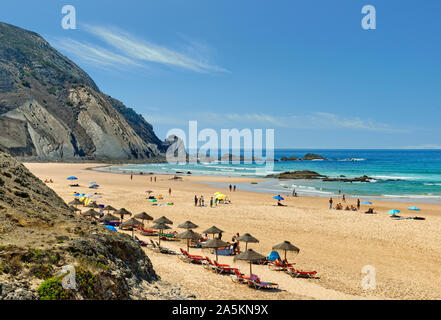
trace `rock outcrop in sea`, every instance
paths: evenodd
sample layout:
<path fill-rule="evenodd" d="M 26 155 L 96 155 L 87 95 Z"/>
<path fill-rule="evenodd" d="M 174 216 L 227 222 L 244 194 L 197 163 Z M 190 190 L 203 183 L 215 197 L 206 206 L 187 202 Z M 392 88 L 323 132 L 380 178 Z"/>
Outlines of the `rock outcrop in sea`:
<path fill-rule="evenodd" d="M 62 55 L 38 34 L 4 23 L 0 23 L 0 145 L 7 149 L 13 156 L 25 158 L 34 158 L 46 160 L 73 160 L 77 159 L 98 160 L 117 159 L 126 160 L 148 159 L 161 156 L 165 150 L 165 145 L 155 134 L 151 125 L 142 117 L 119 101 L 101 92 L 93 80 L 73 62 Z"/>

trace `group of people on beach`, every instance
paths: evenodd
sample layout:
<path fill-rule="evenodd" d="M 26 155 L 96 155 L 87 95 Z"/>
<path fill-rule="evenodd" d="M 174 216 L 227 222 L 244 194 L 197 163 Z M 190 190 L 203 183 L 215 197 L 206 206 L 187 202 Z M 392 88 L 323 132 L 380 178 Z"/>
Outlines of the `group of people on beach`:
<path fill-rule="evenodd" d="M 223 203 L 223 204 L 227 204 L 231 203 L 231 201 L 225 198 L 226 199 L 221 200 L 216 197 L 210 197 L 210 199 L 209 206 L 212 208 L 217 205 Z M 196 194 L 194 197 L 194 206 L 205 207 L 205 200 L 203 195 L 202 194 L 199 198 Z"/>
<path fill-rule="evenodd" d="M 236 185 L 232 186 L 230 183 L 229 188 L 230 192 L 233 192 L 231 191 L 235 192 L 236 190 Z"/>
<path fill-rule="evenodd" d="M 361 210 L 360 209 L 360 199 L 357 199 L 357 201 L 356 206 L 352 205 L 346 205 L 346 207 L 343 206 L 342 203 L 338 203 L 335 207 L 335 210 L 355 211 Z M 329 200 L 329 209 L 333 209 L 333 199 L 332 196 Z M 342 196 L 342 202 L 346 203 L 346 199 L 344 193 Z"/>

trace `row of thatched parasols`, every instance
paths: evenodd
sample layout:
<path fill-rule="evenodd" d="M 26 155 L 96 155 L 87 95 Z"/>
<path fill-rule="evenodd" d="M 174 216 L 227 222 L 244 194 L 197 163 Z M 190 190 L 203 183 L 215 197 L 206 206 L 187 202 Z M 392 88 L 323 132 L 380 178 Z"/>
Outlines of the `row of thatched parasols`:
<path fill-rule="evenodd" d="M 252 263 L 266 260 L 265 256 L 253 250 L 247 248 L 248 243 L 257 243 L 260 241 L 247 232 L 236 239 L 246 243 L 245 251 L 234 257 L 234 260 L 248 261 L 250 264 L 250 275 L 252 272 Z M 215 235 L 225 232 L 214 225 L 202 233 L 214 236 L 201 246 L 204 248 L 215 249 L 216 261 L 218 260 L 218 249 L 229 246 L 227 242 L 223 241 L 219 238 L 215 238 Z M 186 221 L 177 227 L 188 230 L 177 235 L 176 238 L 187 240 L 187 252 L 189 249 L 191 240 L 197 240 L 203 237 L 192 230 L 199 226 L 190 221 Z M 154 218 L 143 211 L 120 225 L 123 227 L 132 227 L 132 235 L 135 227 L 144 225 L 144 220 L 150 221 Z M 150 229 L 159 230 L 159 244 L 164 230 L 171 229 L 173 222 L 164 216 L 153 221 L 155 224 Z M 133 215 L 129 211 L 124 208 L 118 210 L 110 206 L 106 206 L 103 210 L 108 212 L 100 221 L 116 221 L 121 220 L 109 212 L 114 211 L 115 214 L 122 215 Z M 286 261 L 287 252 L 299 253 L 300 249 L 293 245 L 289 241 L 285 241 L 272 247 L 273 250 L 280 250 L 284 251 L 284 258 Z M 94 203 L 92 203 L 92 208 L 82 214 L 86 216 L 95 216 L 99 214 L 94 209 Z M 82 204 L 78 199 L 74 199 L 69 205 L 77 205 Z M 82 211 L 74 207 L 70 207 L 76 211 Z M 135 220 L 135 218 L 141 219 L 142 221 Z"/>

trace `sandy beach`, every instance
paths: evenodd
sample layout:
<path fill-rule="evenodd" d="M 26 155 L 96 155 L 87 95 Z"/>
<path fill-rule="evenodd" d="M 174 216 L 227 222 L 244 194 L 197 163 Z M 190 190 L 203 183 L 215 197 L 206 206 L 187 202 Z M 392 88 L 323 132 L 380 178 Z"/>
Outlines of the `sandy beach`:
<path fill-rule="evenodd" d="M 47 184 L 67 202 L 73 199 L 72 192 L 89 192 L 87 181 L 95 181 L 101 186 L 97 191 L 104 197 L 97 202 L 118 208 L 124 207 L 135 214 L 144 211 L 156 218 L 166 216 L 174 222 L 172 231 L 184 232 L 176 226 L 188 219 L 200 226 L 195 231 L 200 232 L 214 225 L 225 231 L 222 239 L 229 242 L 234 233 L 250 233 L 261 242 L 248 245 L 261 254 L 268 255 L 273 245 L 288 240 L 300 249 L 300 254 L 287 260 L 295 262 L 298 269 L 318 271 L 319 279 L 304 279 L 292 278 L 288 274 L 270 270 L 267 266 L 253 265 L 253 271 L 264 281 L 277 282 L 281 289 L 275 292 L 252 289 L 232 282 L 230 276 L 223 276 L 208 271 L 199 265 L 182 262 L 177 256 L 159 254 L 145 248 L 158 275 L 165 281 L 178 283 L 186 290 L 195 294 L 196 299 L 441 299 L 441 205 L 420 203 L 421 213 L 410 212 L 406 208 L 413 204 L 401 202 L 375 201 L 372 206 L 378 214 L 372 215 L 357 212 L 329 210 L 327 198 L 301 197 L 288 197 L 284 202 L 288 207 L 276 207 L 272 195 L 238 190 L 234 192 L 214 188 L 200 182 L 250 183 L 259 179 L 185 176 L 182 181 L 172 181 L 168 175 L 156 175 L 158 181 L 150 183 L 150 176 L 136 174 L 131 181 L 130 175 L 106 173 L 87 169 L 101 164 L 26 163 L 25 166 L 41 180 L 52 179 L 53 183 Z M 194 196 L 204 195 L 206 205 L 215 191 L 223 191 L 231 200 L 231 204 L 214 207 L 194 207 Z M 361 285 L 363 277 L 362 268 L 367 265 L 374 266 L 376 273 L 376 290 L 364 290 Z M 146 198 L 148 188 L 156 195 L 162 194 L 167 202 L 174 202 L 173 206 L 153 206 Z M 393 220 L 386 212 L 391 209 L 400 209 L 402 217 L 424 216 L 427 220 Z M 233 257 L 221 256 L 218 261 L 238 267 L 243 273 L 248 273 L 248 264 L 233 261 Z M 72 175 L 79 177 L 80 188 L 71 188 L 66 178 Z M 185 243 L 168 241 L 160 244 L 176 251 Z M 206 255 L 201 250 L 192 248 L 189 253 Z M 348 205 L 356 203 L 352 199 L 347 201 Z M 168 188 L 172 188 L 172 195 L 168 196 Z M 367 210 L 368 206 L 362 206 L 361 211 Z M 142 239 L 149 239 L 138 235 Z"/>

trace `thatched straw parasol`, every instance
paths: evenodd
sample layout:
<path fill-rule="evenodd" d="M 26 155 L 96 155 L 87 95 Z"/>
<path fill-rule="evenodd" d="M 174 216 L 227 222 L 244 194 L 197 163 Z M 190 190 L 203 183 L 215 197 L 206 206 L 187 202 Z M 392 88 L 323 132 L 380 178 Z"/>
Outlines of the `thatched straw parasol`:
<path fill-rule="evenodd" d="M 99 215 L 99 213 L 93 209 L 91 209 L 89 210 L 80 214 L 84 215 L 82 216 L 87 216 L 92 217 L 90 216 L 95 216 Z"/>
<path fill-rule="evenodd" d="M 246 233 L 236 239 L 239 241 L 242 241 L 246 243 L 246 245 L 245 252 L 247 249 L 247 244 L 250 243 L 257 243 L 260 241 L 248 233 Z"/>
<path fill-rule="evenodd" d="M 173 222 L 164 216 L 161 217 L 153 221 L 154 223 L 159 224 L 173 224 Z"/>
<path fill-rule="evenodd" d="M 102 221 L 109 221 L 109 222 L 113 221 L 117 221 L 121 220 L 117 217 L 111 214 L 107 214 L 100 219 Z"/>
<path fill-rule="evenodd" d="M 188 230 L 182 233 L 177 235 L 176 237 L 180 239 L 186 239 L 187 241 L 187 251 L 189 251 L 190 244 L 190 240 L 196 240 L 201 238 L 201 235 L 191 230 Z"/>
<path fill-rule="evenodd" d="M 216 262 L 218 259 L 218 248 L 227 247 L 230 245 L 218 238 L 213 238 L 215 239 L 211 239 L 201 246 L 204 248 L 208 248 L 215 249 L 216 257 Z"/>
<path fill-rule="evenodd" d="M 152 217 L 145 212 L 142 212 L 137 214 L 134 217 L 142 220 L 142 223 L 144 223 L 144 220 L 153 220 L 153 217 Z"/>
<path fill-rule="evenodd" d="M 95 202 L 97 201 L 94 201 L 92 202 L 85 207 L 89 208 L 93 208 L 95 209 L 102 208 Z"/>
<path fill-rule="evenodd" d="M 120 225 L 120 229 L 122 227 L 131 227 L 132 229 L 132 238 L 134 235 L 134 228 L 137 226 L 141 226 L 143 225 L 142 222 L 139 221 L 133 218 L 130 219 Z"/>
<path fill-rule="evenodd" d="M 122 215 L 121 221 L 122 223 L 123 217 L 126 215 L 130 215 L 130 216 L 133 214 L 124 208 L 122 208 L 120 209 L 116 211 L 115 210 L 115 214 L 120 215 Z"/>
<path fill-rule="evenodd" d="M 252 273 L 252 263 L 258 261 L 264 260 L 267 258 L 259 253 L 258 253 L 251 249 L 249 249 L 245 251 L 234 257 L 234 261 L 239 260 L 245 261 L 249 261 L 250 263 L 250 276 Z"/>
<path fill-rule="evenodd" d="M 161 235 L 165 229 L 172 229 L 167 224 L 163 223 L 156 223 L 155 225 L 151 227 L 152 229 L 159 230 L 158 237 L 159 245 L 161 240 Z"/>
<path fill-rule="evenodd" d="M 106 205 L 108 206 L 105 206 L 103 210 L 108 212 L 109 213 L 111 211 L 117 211 L 117 209 L 116 209 L 110 205 Z"/>
<path fill-rule="evenodd" d="M 75 199 L 67 204 L 71 205 L 76 206 L 84 204 L 77 198 L 75 198 Z"/>
<path fill-rule="evenodd" d="M 186 229 L 189 230 L 193 229 L 198 228 L 198 225 L 197 225 L 190 221 L 188 221 L 184 222 L 185 223 L 179 225 L 178 228 Z"/>
<path fill-rule="evenodd" d="M 288 241 L 285 241 L 281 243 L 272 247 L 273 250 L 283 250 L 284 252 L 284 259 L 286 260 L 287 251 L 295 252 L 297 254 L 299 253 L 300 249 L 293 245 Z"/>
<path fill-rule="evenodd" d="M 220 229 L 215 226 L 213 226 L 208 229 L 202 232 L 204 233 L 213 235 L 213 239 L 215 234 L 223 233 L 224 231 Z"/>

